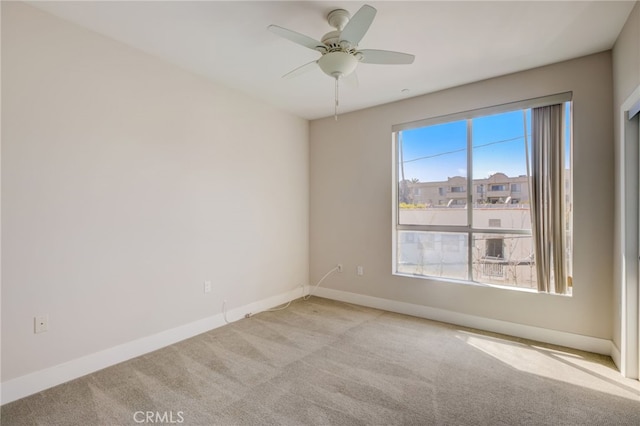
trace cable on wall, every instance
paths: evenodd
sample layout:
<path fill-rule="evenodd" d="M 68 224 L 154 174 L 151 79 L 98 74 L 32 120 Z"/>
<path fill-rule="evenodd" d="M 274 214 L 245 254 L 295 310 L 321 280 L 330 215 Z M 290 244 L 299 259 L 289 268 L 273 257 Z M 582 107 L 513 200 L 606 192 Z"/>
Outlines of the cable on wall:
<path fill-rule="evenodd" d="M 222 308 L 223 318 L 226 324 L 229 324 L 229 322 L 227 318 L 226 311 L 226 305 L 227 301 L 225 298 L 223 301 Z"/>
<path fill-rule="evenodd" d="M 313 293 L 321 284 L 321 283 L 333 273 L 341 270 L 341 265 L 339 264 L 330 270 L 314 285 L 306 296 L 304 294 L 304 286 L 301 285 L 302 295 L 301 299 L 305 301 L 309 300 Z M 271 312 L 280 311 L 288 308 L 295 299 L 291 299 L 291 300 L 282 306 L 269 309 L 262 312 Z M 223 318 L 226 324 L 230 323 L 227 318 L 226 311 L 226 304 L 228 300 L 224 299 L 222 305 L 222 310 Z M 249 318 L 254 315 L 251 313 L 247 313 L 244 318 Z"/>
<path fill-rule="evenodd" d="M 333 273 L 340 270 L 341 266 L 337 264 L 334 268 L 329 271 L 313 286 L 308 295 L 304 296 L 304 288 L 305 287 L 301 286 L 303 293 L 302 300 L 306 301 L 312 296 L 312 292 L 329 276 Z M 292 299 L 287 303 L 283 306 L 270 309 L 263 311 L 266 312 L 271 312 L 280 311 L 288 308 L 295 299 Z"/>
<path fill-rule="evenodd" d="M 336 266 L 325 274 L 318 282 L 315 286 L 313 286 L 308 295 L 303 297 L 302 299 L 306 301 L 307 300 L 312 296 L 313 291 L 315 291 L 320 285 L 323 281 L 333 273 L 339 270 L 340 269 L 340 265 L 336 265 Z"/>

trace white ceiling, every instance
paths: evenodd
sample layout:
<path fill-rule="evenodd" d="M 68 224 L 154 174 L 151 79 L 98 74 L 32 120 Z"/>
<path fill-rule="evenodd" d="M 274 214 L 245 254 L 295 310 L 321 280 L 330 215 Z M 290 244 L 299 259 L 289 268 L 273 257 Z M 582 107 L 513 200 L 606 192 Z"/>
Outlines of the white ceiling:
<path fill-rule="evenodd" d="M 359 87 L 341 87 L 340 111 L 347 112 L 602 51 L 612 47 L 635 2 L 631 1 L 507 2 L 409 1 L 368 2 L 379 12 L 359 48 L 393 50 L 414 54 L 416 58 L 413 65 L 384 65 L 358 64 Z M 235 2 L 205 1 L 113 1 L 55 2 L 31 2 L 42 9 L 210 78 L 214 81 L 242 91 L 304 118 L 313 119 L 333 115 L 335 82 L 318 69 L 292 79 L 281 79 L 282 75 L 299 66 L 318 58 L 319 53 L 280 38 L 266 30 L 269 24 L 275 24 L 319 39 L 331 29 L 325 17 L 332 10 L 343 7 L 353 14 L 365 3 L 353 1 L 312 1 L 290 2 L 281 1 Z"/>

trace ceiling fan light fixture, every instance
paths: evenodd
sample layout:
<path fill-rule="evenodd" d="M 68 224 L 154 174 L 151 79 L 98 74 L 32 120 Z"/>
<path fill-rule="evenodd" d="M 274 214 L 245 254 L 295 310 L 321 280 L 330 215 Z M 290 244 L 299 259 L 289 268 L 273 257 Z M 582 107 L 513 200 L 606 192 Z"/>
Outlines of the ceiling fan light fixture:
<path fill-rule="evenodd" d="M 322 56 L 318 61 L 319 66 L 324 73 L 334 78 L 339 78 L 344 77 L 352 73 L 355 69 L 359 61 L 354 55 L 345 52 L 337 51 L 330 52 Z"/>

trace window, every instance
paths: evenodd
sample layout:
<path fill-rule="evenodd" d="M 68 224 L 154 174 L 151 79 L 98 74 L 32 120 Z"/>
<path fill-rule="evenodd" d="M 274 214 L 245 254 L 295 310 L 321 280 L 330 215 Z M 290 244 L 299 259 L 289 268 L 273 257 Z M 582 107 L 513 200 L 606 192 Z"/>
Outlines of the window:
<path fill-rule="evenodd" d="M 504 240 L 501 238 L 488 238 L 486 241 L 486 257 L 490 258 L 503 259 L 503 248 Z"/>
<path fill-rule="evenodd" d="M 560 104 L 563 133 L 559 132 L 562 145 L 559 175 L 566 184 L 553 186 L 565 188 L 561 199 L 552 204 L 563 204 L 553 217 L 563 217 L 565 237 L 559 249 L 566 260 L 566 276 L 571 274 L 572 243 L 571 224 L 571 148 L 570 93 L 558 95 L 394 126 L 397 159 L 403 159 L 395 163 L 395 187 L 400 189 L 402 182 L 417 180 L 426 192 L 437 192 L 442 197 L 455 197 L 429 204 L 423 209 L 410 211 L 395 198 L 394 217 L 394 273 L 419 277 L 440 278 L 548 291 L 547 276 L 540 280 L 535 258 L 547 258 L 537 255 L 536 235 L 543 225 L 537 209 L 548 202 L 534 202 L 540 183 L 537 177 L 546 172 L 535 171 L 546 149 L 535 151 L 533 143 L 540 144 L 540 127 L 548 123 L 539 118 L 546 106 Z M 416 241 L 429 239 L 431 244 L 404 243 L 402 235 L 409 232 L 415 234 Z M 557 285 L 554 292 L 565 293 L 564 287 Z M 560 277 L 564 276 L 562 270 L 554 270 Z M 476 187 L 475 191 L 466 192 L 466 188 Z M 515 191 L 517 198 L 511 196 Z"/>

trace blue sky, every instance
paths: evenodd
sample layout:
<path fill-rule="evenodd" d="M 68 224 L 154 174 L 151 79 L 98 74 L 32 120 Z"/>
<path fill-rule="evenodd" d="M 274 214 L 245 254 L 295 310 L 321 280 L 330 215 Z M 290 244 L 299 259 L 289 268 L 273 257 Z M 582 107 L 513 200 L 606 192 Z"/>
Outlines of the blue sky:
<path fill-rule="evenodd" d="M 467 125 L 465 120 L 402 131 L 402 139 L 404 159 L 404 172 L 406 180 L 416 178 L 423 182 L 432 181 L 443 181 L 452 176 L 466 176 L 467 164 Z M 474 178 L 485 178 L 496 172 L 501 172 L 511 176 L 526 174 L 525 152 L 523 119 L 521 111 L 506 113 L 473 119 Z"/>
<path fill-rule="evenodd" d="M 467 128 L 466 120 L 447 123 L 402 131 L 402 139 L 404 159 L 404 171 L 405 179 L 418 178 L 421 182 L 436 181 L 446 181 L 448 177 L 459 176 L 466 176 L 467 164 L 466 140 Z M 498 171 L 510 176 L 526 175 L 525 132 L 522 110 L 510 112 L 476 118 L 472 121 L 473 137 L 473 168 L 474 178 L 485 178 Z M 528 142 L 530 149 L 530 125 L 531 117 L 530 110 L 526 110 Z"/>

